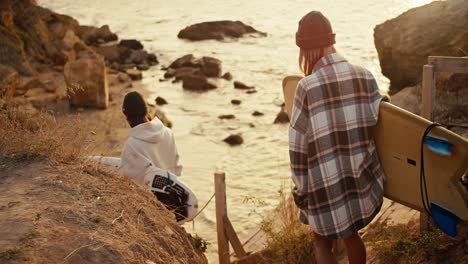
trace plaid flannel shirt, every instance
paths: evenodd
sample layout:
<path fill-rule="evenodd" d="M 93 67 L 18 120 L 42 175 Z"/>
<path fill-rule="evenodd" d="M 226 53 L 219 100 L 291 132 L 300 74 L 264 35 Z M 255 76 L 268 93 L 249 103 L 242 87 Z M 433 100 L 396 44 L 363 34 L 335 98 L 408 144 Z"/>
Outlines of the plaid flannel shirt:
<path fill-rule="evenodd" d="M 384 175 L 370 130 L 377 122 L 379 105 L 382 97 L 379 93 L 377 84 L 371 73 L 365 69 L 351 64 L 338 54 L 334 53 L 323 57 L 315 66 L 312 74 L 302 79 L 299 83 L 296 91 L 289 131 L 289 144 L 292 175 L 296 194 L 306 198 L 306 207 L 302 209 L 312 229 L 318 234 L 332 238 L 346 238 L 367 225 L 379 211 L 383 200 L 383 185 Z"/>

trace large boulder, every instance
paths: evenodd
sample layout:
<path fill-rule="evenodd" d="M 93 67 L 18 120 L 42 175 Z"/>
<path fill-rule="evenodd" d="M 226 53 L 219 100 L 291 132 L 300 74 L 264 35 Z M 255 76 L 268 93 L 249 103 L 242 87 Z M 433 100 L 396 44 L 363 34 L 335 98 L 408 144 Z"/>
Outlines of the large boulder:
<path fill-rule="evenodd" d="M 447 1 L 436 1 L 421 7 L 414 8 L 393 19 L 387 21 L 375 27 L 374 32 L 375 45 L 377 50 L 383 74 L 391 80 L 391 93 L 394 93 L 403 87 L 416 85 L 421 80 L 422 74 L 422 66 L 427 63 L 427 56 L 463 56 L 468 50 L 468 5 L 466 0 L 449 0 Z"/>
<path fill-rule="evenodd" d="M 67 63 L 64 68 L 64 75 L 67 86 L 71 105 L 77 107 L 86 107 L 107 108 L 109 104 L 109 93 L 107 83 L 106 67 L 103 60 L 95 58 L 82 58 L 75 61 Z"/>
<path fill-rule="evenodd" d="M 239 38 L 246 34 L 252 34 L 260 36 L 266 36 L 266 33 L 261 32 L 250 26 L 245 24 L 240 21 L 229 21 L 217 21 L 205 22 L 192 25 L 187 27 L 179 32 L 178 38 L 187 39 L 194 41 L 205 40 L 209 39 L 222 40 L 226 38 Z"/>

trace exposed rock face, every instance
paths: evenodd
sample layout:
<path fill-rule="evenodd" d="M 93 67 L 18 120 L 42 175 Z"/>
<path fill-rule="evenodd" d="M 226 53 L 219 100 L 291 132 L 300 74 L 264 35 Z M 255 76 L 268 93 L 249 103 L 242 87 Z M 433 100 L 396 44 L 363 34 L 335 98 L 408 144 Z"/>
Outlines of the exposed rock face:
<path fill-rule="evenodd" d="M 16 90 L 16 89 L 18 81 L 18 74 L 13 68 L 1 65 L 0 66 L 0 99 L 4 98 L 7 103 L 14 95 Z"/>
<path fill-rule="evenodd" d="M 447 1 L 436 1 L 421 7 L 414 8 L 397 17 L 377 26 L 374 30 L 374 38 L 383 74 L 391 80 L 391 92 L 397 91 L 403 87 L 415 85 L 420 82 L 422 75 L 422 66 L 427 63 L 427 56 L 463 56 L 468 50 L 468 5 L 466 0 L 449 0 Z"/>
<path fill-rule="evenodd" d="M 109 93 L 107 83 L 106 68 L 104 62 L 97 58 L 82 58 L 72 62 L 68 62 L 64 68 L 64 74 L 66 83 L 68 88 L 68 92 L 70 99 L 70 105 L 77 107 L 86 107 L 107 108 L 109 103 Z"/>
<path fill-rule="evenodd" d="M 205 22 L 192 25 L 180 31 L 177 38 L 188 39 L 194 41 L 205 40 L 209 39 L 222 40 L 226 38 L 239 38 L 246 34 L 255 34 L 261 36 L 266 36 L 266 33 L 260 32 L 250 26 L 246 25 L 240 21 L 214 21 L 210 22 Z"/>

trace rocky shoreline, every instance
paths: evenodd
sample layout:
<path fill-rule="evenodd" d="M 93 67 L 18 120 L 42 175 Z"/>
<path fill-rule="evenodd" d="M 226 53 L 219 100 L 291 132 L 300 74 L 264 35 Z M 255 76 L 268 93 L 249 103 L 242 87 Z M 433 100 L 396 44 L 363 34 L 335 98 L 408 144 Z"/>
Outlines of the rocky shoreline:
<path fill-rule="evenodd" d="M 93 133 L 105 134 L 106 140 L 99 153 L 107 155 L 118 155 L 126 136 L 127 128 L 120 109 L 121 99 L 127 91 L 136 90 L 148 94 L 139 80 L 143 78 L 144 71 L 159 64 L 157 56 L 149 51 L 137 40 L 122 40 L 110 30 L 109 26 L 96 27 L 79 25 L 74 19 L 34 5 L 32 1 L 2 1 L 0 8 L 0 108 L 9 103 L 31 112 L 48 111 L 64 118 L 79 111 L 82 119 L 93 119 Z M 164 68 L 164 78 L 160 80 L 181 83 L 184 90 L 191 93 L 204 93 L 217 88 L 218 82 L 231 82 L 233 88 L 247 94 L 257 93 L 254 83 L 244 83 L 236 79 L 236 73 L 223 72 L 222 62 L 218 59 L 210 56 L 196 57 L 189 53 L 177 59 Z M 437 119 L 465 125 L 468 115 L 466 105 L 467 100 L 466 75 L 444 74 L 438 77 L 438 94 Z M 420 86 L 418 78 L 400 81 L 407 76 L 396 78 L 391 82 L 415 85 L 405 89 L 395 88 L 392 102 L 415 113 L 419 113 L 420 97 Z M 233 24 L 212 36 L 204 37 L 193 37 L 192 41 L 211 39 L 223 41 L 231 41 L 243 36 L 265 37 L 263 32 L 247 32 L 247 25 L 236 33 L 226 33 Z M 227 137 L 218 139 L 232 146 L 245 144 L 241 133 L 233 133 Z M 392 54 L 410 44 L 403 42 L 386 46 L 378 54 Z M 283 106 L 278 103 L 279 113 L 273 122 L 287 124 L 289 120 Z M 394 31 L 388 26 L 376 26 L 376 43 L 388 43 L 388 39 L 378 40 L 384 31 Z M 400 22 L 383 23 L 400 29 L 410 27 L 403 23 L 414 24 L 405 18 Z M 383 69 L 399 64 L 382 55 L 381 64 Z M 238 114 L 223 113 L 217 117 L 222 120 L 238 119 Z M 167 126 L 171 126 L 171 121 L 167 119 L 160 110 L 156 114 Z M 159 96 L 155 101 L 157 106 L 172 103 Z M 232 98 L 231 105 L 241 105 L 243 101 Z M 457 132 L 468 137 L 467 130 L 453 129 Z M 261 111 L 253 111 L 252 116 L 263 116 Z M 418 62 L 410 67 L 418 68 Z M 401 72 L 405 71 L 404 67 L 397 70 Z M 416 30 L 410 28 L 408 34 Z M 419 56 L 419 51 L 411 51 Z M 103 111 L 93 109 L 109 109 Z M 451 1 L 460 4 L 458 0 Z"/>

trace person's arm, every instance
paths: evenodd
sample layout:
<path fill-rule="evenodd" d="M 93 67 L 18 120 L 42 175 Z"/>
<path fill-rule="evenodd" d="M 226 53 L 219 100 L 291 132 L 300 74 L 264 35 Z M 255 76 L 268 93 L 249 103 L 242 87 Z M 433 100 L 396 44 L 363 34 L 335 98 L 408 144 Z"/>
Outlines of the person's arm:
<path fill-rule="evenodd" d="M 309 118 L 307 97 L 306 93 L 300 84 L 299 84 L 296 91 L 289 129 L 289 153 L 291 166 L 292 178 L 296 188 L 295 190 L 297 194 L 303 194 L 307 193 L 308 185 L 308 138 L 307 136 L 309 128 Z"/>

